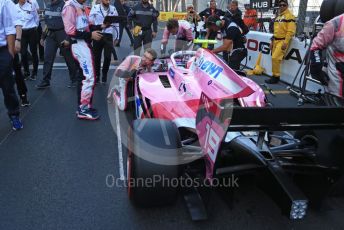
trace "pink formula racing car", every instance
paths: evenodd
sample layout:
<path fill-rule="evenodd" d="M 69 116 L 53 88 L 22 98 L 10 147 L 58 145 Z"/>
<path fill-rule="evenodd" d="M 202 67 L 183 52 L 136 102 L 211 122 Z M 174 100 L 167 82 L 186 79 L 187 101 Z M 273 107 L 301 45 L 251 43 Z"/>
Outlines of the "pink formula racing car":
<path fill-rule="evenodd" d="M 128 132 L 127 181 L 129 198 L 137 205 L 146 206 L 166 205 L 175 202 L 179 194 L 183 194 L 193 220 L 207 219 L 207 209 L 203 202 L 214 187 L 226 187 L 226 178 L 248 176 L 280 206 L 283 213 L 291 219 L 301 219 L 305 217 L 308 206 L 319 203 L 342 179 L 344 160 L 342 153 L 344 136 L 342 130 L 344 126 L 343 108 L 271 108 L 268 104 L 263 90 L 253 81 L 232 70 L 218 57 L 205 49 L 200 48 L 196 51 L 179 51 L 166 58 L 161 58 L 156 61 L 153 73 L 136 74 L 128 83 L 125 90 L 127 98 L 125 108 L 134 118 Z M 114 100 L 118 102 L 117 93 L 113 93 Z M 229 190 L 236 190 L 231 183 Z M 318 189 L 312 189 L 316 183 Z"/>

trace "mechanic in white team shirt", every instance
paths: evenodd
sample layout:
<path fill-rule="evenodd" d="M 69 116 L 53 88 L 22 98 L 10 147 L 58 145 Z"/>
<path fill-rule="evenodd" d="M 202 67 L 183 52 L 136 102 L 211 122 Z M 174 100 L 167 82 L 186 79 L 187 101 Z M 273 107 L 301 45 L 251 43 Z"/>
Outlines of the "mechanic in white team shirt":
<path fill-rule="evenodd" d="M 37 29 L 39 24 L 39 16 L 38 12 L 39 10 L 39 6 L 36 0 L 19 0 L 17 4 L 16 3 L 17 9 L 17 14 L 22 14 L 24 19 L 24 23 L 22 27 L 21 52 L 22 56 L 22 62 L 24 69 L 24 73 L 25 77 L 30 77 L 28 78 L 32 80 L 36 80 L 38 68 L 38 60 L 37 45 L 39 40 L 38 33 Z M 28 46 L 30 47 L 30 51 L 32 56 L 33 66 L 33 70 L 31 76 L 29 71 L 28 56 Z"/>
<path fill-rule="evenodd" d="M 110 64 L 111 60 L 111 55 L 112 53 L 117 61 L 117 55 L 113 45 L 118 42 L 119 36 L 119 23 L 115 23 L 111 24 L 108 23 L 104 24 L 104 20 L 106 16 L 118 16 L 118 12 L 114 6 L 110 5 L 110 0 L 101 0 L 101 3 L 97 4 L 93 6 L 90 12 L 89 19 L 92 25 L 90 30 L 98 31 L 102 32 L 103 37 L 100 41 L 93 40 L 93 51 L 95 62 L 96 82 L 106 83 Z M 102 79 L 100 79 L 101 56 L 104 49 L 104 58 L 102 70 Z"/>
<path fill-rule="evenodd" d="M 22 28 L 25 23 L 25 18 L 23 14 L 19 13 L 17 13 L 17 9 L 18 8 L 14 7 L 15 12 L 14 17 L 13 19 L 16 31 L 15 50 L 16 51 L 13 62 L 13 67 L 15 75 L 15 80 L 17 88 L 18 93 L 20 98 L 21 106 L 29 106 L 30 104 L 27 95 L 28 90 L 25 82 L 23 74 L 21 68 L 20 54 L 21 50 L 22 30 Z"/>
<path fill-rule="evenodd" d="M 15 33 L 16 35 L 15 22 L 16 18 L 15 17 L 16 12 L 14 3 L 10 0 L 0 0 L 0 87 L 2 90 L 4 99 L 4 103 L 8 113 L 12 126 L 12 130 L 18 130 L 24 128 L 19 118 L 19 102 L 14 88 L 13 65 L 13 60 L 15 53 Z"/>

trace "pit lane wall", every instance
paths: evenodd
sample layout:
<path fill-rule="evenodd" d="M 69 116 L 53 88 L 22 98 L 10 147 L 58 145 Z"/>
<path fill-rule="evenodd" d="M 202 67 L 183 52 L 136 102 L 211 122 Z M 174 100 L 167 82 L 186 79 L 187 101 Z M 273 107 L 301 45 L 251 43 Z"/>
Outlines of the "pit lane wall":
<path fill-rule="evenodd" d="M 246 66 L 249 68 L 253 69 L 255 65 L 258 58 L 259 52 L 262 52 L 262 59 L 260 64 L 265 70 L 265 74 L 272 77 L 271 51 L 269 47 L 271 35 L 273 34 L 254 31 L 250 31 L 246 36 L 247 40 L 246 46 L 248 50 L 247 62 Z M 291 85 L 302 63 L 308 48 L 309 44 L 309 40 L 301 41 L 297 38 L 293 38 L 289 48 L 282 63 L 281 74 L 281 80 Z M 314 83 L 308 81 L 307 86 L 307 90 L 316 92 L 320 89 L 324 88 Z M 300 74 L 295 82 L 295 86 L 299 86 Z M 303 64 L 301 71 L 304 70 L 305 66 Z M 244 59 L 242 63 L 244 65 L 246 62 Z"/>

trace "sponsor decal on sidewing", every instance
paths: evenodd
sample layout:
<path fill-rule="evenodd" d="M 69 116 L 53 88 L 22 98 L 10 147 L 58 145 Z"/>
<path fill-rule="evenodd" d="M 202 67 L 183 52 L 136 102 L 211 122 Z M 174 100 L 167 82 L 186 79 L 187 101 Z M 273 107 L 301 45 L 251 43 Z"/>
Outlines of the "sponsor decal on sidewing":
<path fill-rule="evenodd" d="M 204 57 L 200 57 L 197 63 L 197 65 L 201 71 L 202 71 L 207 74 L 211 77 L 215 79 L 223 72 L 223 68 L 210 61 L 205 59 Z"/>

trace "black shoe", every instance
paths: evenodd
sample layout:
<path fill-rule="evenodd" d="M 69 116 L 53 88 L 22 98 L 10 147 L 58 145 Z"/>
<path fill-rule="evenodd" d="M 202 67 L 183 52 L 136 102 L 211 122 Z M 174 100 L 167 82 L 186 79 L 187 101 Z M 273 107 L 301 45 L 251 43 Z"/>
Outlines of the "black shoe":
<path fill-rule="evenodd" d="M 36 85 L 36 88 L 39 89 L 44 89 L 50 87 L 50 82 L 49 81 L 45 81 L 43 80 L 40 84 Z"/>
<path fill-rule="evenodd" d="M 273 77 L 264 81 L 266 82 L 264 83 L 271 84 L 277 84 L 279 81 L 279 77 Z"/>
<path fill-rule="evenodd" d="M 30 72 L 28 71 L 24 71 L 24 80 L 28 80 L 30 76 Z"/>
<path fill-rule="evenodd" d="M 102 74 L 102 78 L 100 83 L 102 84 L 106 84 L 107 80 L 107 74 L 103 73 Z"/>
<path fill-rule="evenodd" d="M 100 80 L 100 77 L 98 75 L 96 78 L 95 84 L 99 84 Z"/>
<path fill-rule="evenodd" d="M 114 46 L 119 47 L 120 47 L 120 44 L 118 43 Z"/>
<path fill-rule="evenodd" d="M 29 80 L 31 80 L 35 81 L 37 78 L 37 73 L 36 72 L 32 72 L 32 73 L 29 78 Z"/>
<path fill-rule="evenodd" d="M 28 101 L 27 96 L 28 95 L 24 94 L 20 96 L 21 102 L 21 106 L 23 107 L 30 106 L 30 102 Z"/>

